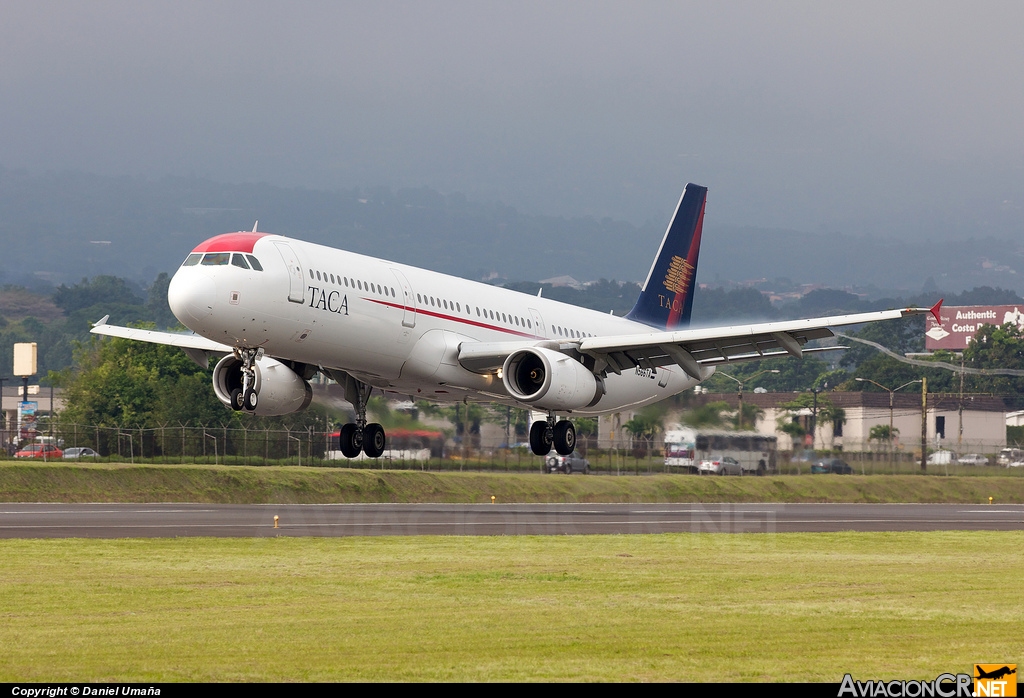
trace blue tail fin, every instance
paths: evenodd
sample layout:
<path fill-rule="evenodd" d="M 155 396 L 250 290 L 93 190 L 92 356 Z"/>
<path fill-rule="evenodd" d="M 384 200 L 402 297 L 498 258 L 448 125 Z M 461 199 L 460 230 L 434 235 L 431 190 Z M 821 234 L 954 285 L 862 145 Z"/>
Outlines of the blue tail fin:
<path fill-rule="evenodd" d="M 690 183 L 685 187 L 654 262 L 635 305 L 626 317 L 658 328 L 671 329 L 687 326 L 690 320 L 706 199 L 707 188 Z"/>

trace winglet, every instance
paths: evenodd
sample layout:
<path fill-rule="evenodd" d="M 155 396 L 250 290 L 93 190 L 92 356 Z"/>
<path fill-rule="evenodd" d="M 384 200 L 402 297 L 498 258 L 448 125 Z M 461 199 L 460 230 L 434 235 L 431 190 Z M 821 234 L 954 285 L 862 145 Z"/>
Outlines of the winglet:
<path fill-rule="evenodd" d="M 104 316 L 99 320 L 91 325 L 94 327 L 98 327 L 107 324 L 107 322 L 109 318 L 109 314 L 108 314 Z"/>
<path fill-rule="evenodd" d="M 944 299 L 940 299 L 929 311 L 935 319 L 937 323 L 941 326 L 942 324 L 941 318 L 939 312 L 941 308 Z"/>

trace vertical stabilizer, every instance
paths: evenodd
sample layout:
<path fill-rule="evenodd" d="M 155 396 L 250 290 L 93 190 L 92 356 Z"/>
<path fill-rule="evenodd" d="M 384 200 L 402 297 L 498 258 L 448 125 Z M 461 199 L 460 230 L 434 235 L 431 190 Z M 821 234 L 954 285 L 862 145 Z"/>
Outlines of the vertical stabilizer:
<path fill-rule="evenodd" d="M 627 314 L 628 318 L 659 328 L 670 329 L 687 326 L 690 320 L 706 199 L 707 188 L 690 183 L 686 185 L 641 292 L 632 310 Z"/>

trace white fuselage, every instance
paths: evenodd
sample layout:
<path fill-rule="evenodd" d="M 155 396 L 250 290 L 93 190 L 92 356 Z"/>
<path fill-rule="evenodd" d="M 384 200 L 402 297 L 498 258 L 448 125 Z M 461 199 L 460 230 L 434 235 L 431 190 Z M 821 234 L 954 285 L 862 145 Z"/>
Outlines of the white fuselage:
<path fill-rule="evenodd" d="M 234 347 L 261 347 L 268 356 L 346 372 L 372 386 L 417 398 L 445 401 L 464 400 L 496 402 L 530 408 L 529 404 L 517 402 L 508 393 L 498 372 L 474 373 L 458 363 L 459 345 L 464 342 L 520 342 L 524 345 L 550 340 L 574 345 L 587 336 L 634 335 L 653 332 L 652 328 L 620 317 L 393 262 L 274 235 L 266 235 L 249 244 L 263 271 L 226 264 L 182 266 L 172 279 L 167 299 L 180 322 L 203 337 Z M 607 376 L 604 396 L 591 407 L 573 411 L 577 414 L 602 414 L 654 403 L 697 384 L 676 366 L 656 369 L 637 369 Z"/>

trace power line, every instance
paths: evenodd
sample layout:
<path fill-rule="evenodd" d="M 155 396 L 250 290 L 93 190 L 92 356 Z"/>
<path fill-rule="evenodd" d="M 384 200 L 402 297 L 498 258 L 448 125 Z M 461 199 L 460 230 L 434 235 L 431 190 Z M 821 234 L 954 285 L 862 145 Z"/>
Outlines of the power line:
<path fill-rule="evenodd" d="M 942 368 L 958 373 L 964 373 L 974 375 L 1003 375 L 1024 377 L 1024 370 L 1016 369 L 982 369 L 957 366 L 946 362 L 911 359 L 900 355 L 875 342 L 837 332 L 835 336 L 869 345 L 898 361 L 912 365 L 928 368 Z"/>

